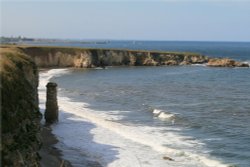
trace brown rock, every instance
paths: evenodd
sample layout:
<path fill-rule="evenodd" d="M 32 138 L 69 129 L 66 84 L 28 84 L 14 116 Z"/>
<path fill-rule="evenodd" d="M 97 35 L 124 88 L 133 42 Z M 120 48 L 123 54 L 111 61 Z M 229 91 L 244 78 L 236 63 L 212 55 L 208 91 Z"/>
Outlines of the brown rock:
<path fill-rule="evenodd" d="M 145 59 L 143 65 L 150 66 L 155 66 L 159 64 L 154 60 L 149 58 L 147 59 Z"/>
<path fill-rule="evenodd" d="M 175 160 L 169 157 L 165 156 L 162 158 L 165 160 L 173 161 Z"/>
<path fill-rule="evenodd" d="M 166 65 L 169 65 L 172 66 L 170 65 L 174 66 L 180 64 L 175 60 L 170 60 L 165 62 Z"/>
<path fill-rule="evenodd" d="M 190 65 L 191 63 L 187 61 L 183 61 L 178 65 Z"/>
<path fill-rule="evenodd" d="M 226 58 L 219 59 L 217 58 L 213 58 L 209 59 L 209 60 L 207 64 L 208 66 L 217 67 L 249 67 L 249 65 L 244 63 L 238 62 L 234 60 Z"/>
<path fill-rule="evenodd" d="M 190 64 L 202 64 L 207 62 L 208 61 L 208 57 L 207 56 L 199 55 L 188 55 L 190 54 L 186 55 L 185 56 L 181 64 L 183 65 Z"/>

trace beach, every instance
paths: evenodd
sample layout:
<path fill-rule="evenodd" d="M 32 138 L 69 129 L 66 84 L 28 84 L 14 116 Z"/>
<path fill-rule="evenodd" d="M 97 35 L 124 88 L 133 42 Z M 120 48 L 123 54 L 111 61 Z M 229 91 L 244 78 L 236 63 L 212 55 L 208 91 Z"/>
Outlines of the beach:
<path fill-rule="evenodd" d="M 58 139 L 52 134 L 51 129 L 49 126 L 46 126 L 42 125 L 41 130 L 42 128 L 41 132 L 42 146 L 40 150 L 39 149 L 39 154 L 41 158 L 41 162 L 40 160 L 41 167 L 72 167 L 71 164 L 67 161 L 61 158 L 62 155 L 60 150 L 59 150 L 54 146 L 57 142 L 58 144 Z"/>

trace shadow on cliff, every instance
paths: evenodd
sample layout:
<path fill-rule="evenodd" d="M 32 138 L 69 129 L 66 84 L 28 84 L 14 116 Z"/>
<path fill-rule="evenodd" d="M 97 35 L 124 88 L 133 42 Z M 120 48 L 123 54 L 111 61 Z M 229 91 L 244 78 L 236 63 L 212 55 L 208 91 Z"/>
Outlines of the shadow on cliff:
<path fill-rule="evenodd" d="M 64 156 L 62 157 L 70 161 L 73 166 L 82 167 L 104 167 L 118 159 L 118 152 L 114 146 L 98 143 L 94 141 L 94 135 L 92 131 L 97 127 L 95 125 L 80 118 L 76 115 L 70 113 L 66 113 L 60 109 L 59 119 L 59 123 L 53 125 L 53 132 L 57 137 L 59 141 L 56 145 L 62 152 Z"/>

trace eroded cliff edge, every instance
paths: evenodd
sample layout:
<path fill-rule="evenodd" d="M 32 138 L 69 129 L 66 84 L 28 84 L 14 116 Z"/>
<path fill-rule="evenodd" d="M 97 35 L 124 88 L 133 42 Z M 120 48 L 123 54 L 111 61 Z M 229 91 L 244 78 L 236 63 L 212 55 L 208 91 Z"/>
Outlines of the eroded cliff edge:
<path fill-rule="evenodd" d="M 171 52 L 151 51 L 134 50 L 104 49 L 93 49 L 61 47 L 57 47 L 23 46 L 24 47 L 19 46 L 18 49 L 24 53 L 32 57 L 35 63 L 40 67 L 68 67 L 89 68 L 93 67 L 114 66 L 149 66 L 172 65 L 181 65 L 198 64 L 202 64 L 206 63 L 208 66 L 221 67 L 249 67 L 249 65 L 226 58 L 210 58 L 206 56 L 194 53 Z"/>
<path fill-rule="evenodd" d="M 30 57 L 24 54 L 17 49 L 13 48 L 6 48 L 1 50 L 0 54 L 1 62 L 0 70 L 1 78 L 1 135 L 2 139 L 1 146 L 1 162 L 3 167 L 39 166 L 40 159 L 37 152 L 41 145 L 39 134 L 40 128 L 40 115 L 38 107 L 38 94 L 37 90 L 38 82 L 38 72 L 37 67 Z"/>
<path fill-rule="evenodd" d="M 190 64 L 197 63 L 204 63 L 208 61 L 208 57 L 200 55 L 191 53 L 182 53 L 160 52 L 139 51 L 127 50 L 103 49 L 90 49 L 54 47 L 22 47 L 21 50 L 26 54 L 31 56 L 39 67 L 83 67 L 87 68 L 91 67 L 108 66 L 119 66 L 123 65 L 134 66 L 145 66 L 168 65 Z"/>

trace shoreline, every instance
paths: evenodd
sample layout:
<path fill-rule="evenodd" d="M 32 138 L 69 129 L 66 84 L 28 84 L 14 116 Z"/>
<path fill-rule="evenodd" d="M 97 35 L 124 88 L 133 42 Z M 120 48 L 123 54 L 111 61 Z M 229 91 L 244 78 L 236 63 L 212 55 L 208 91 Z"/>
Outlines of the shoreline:
<path fill-rule="evenodd" d="M 42 125 L 41 123 L 41 139 L 43 144 L 42 145 L 41 149 L 39 150 L 39 154 L 41 158 L 40 163 L 41 167 L 73 167 L 69 161 L 63 159 L 62 156 L 62 151 L 56 148 L 55 146 L 59 141 L 56 137 L 52 132 L 52 128 L 50 126 Z"/>
<path fill-rule="evenodd" d="M 41 119 L 40 123 L 41 129 L 40 134 L 41 136 L 42 146 L 39 152 L 40 158 L 41 156 L 40 163 L 41 167 L 73 167 L 73 163 L 69 161 L 64 159 L 63 156 L 64 149 L 56 146 L 57 143 L 61 142 L 56 135 L 52 133 L 53 129 L 53 125 L 48 125 Z M 42 115 L 43 119 L 44 117 L 44 112 L 45 110 L 44 105 L 45 101 L 45 97 L 42 96 L 46 95 L 43 88 L 41 91 L 40 89 L 45 86 L 40 85 L 42 83 L 46 84 L 45 83 L 49 82 L 51 78 L 48 76 L 44 78 L 41 78 L 41 74 L 45 73 L 45 74 L 49 72 L 50 70 L 54 70 L 56 69 L 42 68 L 44 69 L 39 69 L 39 100 L 40 111 Z M 82 162 L 81 167 L 104 167 L 98 163 L 100 162 L 98 162 L 94 160 L 90 160 L 88 156 L 86 155 L 81 155 Z M 59 113 L 59 115 L 60 115 L 64 113 Z M 60 124 L 60 121 L 57 123 Z M 79 165 L 78 163 L 77 166 Z"/>
<path fill-rule="evenodd" d="M 43 120 L 44 116 L 44 112 L 41 111 L 43 110 L 40 106 L 40 113 L 42 114 L 42 118 L 40 121 L 40 128 L 41 126 L 40 134 L 42 145 L 38 153 L 39 153 L 41 160 L 40 158 L 40 163 L 41 167 L 73 167 L 70 162 L 62 158 L 62 150 L 59 149 L 54 146 L 59 142 L 59 141 L 56 136 L 52 133 L 52 129 L 51 125 L 46 125 L 46 124 Z M 51 69 L 47 68 L 41 68 L 37 70 L 39 71 L 39 75 L 40 76 L 41 73 L 46 73 Z M 39 104 L 45 100 L 40 99 L 40 94 L 39 97 Z M 41 84 L 41 78 L 39 77 L 39 84 Z M 38 95 L 39 94 L 42 92 L 38 91 Z"/>
<path fill-rule="evenodd" d="M 64 123 L 63 130 L 67 132 L 65 140 L 69 139 L 69 136 L 74 136 L 77 132 L 78 136 L 83 136 L 88 137 L 79 142 L 78 137 L 74 138 L 73 141 L 70 137 L 70 142 L 74 142 L 73 146 L 80 147 L 84 151 L 80 154 L 81 158 L 77 163 L 74 158 L 71 162 L 76 164 L 81 163 L 81 167 L 101 167 L 102 165 L 106 166 L 108 163 L 112 166 L 118 166 L 122 163 L 126 163 L 125 161 L 133 162 L 133 166 L 137 167 L 141 166 L 141 162 L 146 162 L 150 161 L 155 162 L 161 166 L 170 165 L 171 167 L 173 163 L 182 162 L 183 164 L 185 160 L 189 165 L 189 160 L 185 159 L 181 159 L 173 155 L 179 154 L 178 155 L 182 154 L 181 150 L 164 147 L 160 142 L 155 142 L 155 137 L 150 136 L 149 134 L 145 133 L 139 127 L 135 132 L 128 126 L 113 122 L 110 122 L 94 114 L 91 109 L 85 110 L 81 110 L 82 106 L 82 102 L 81 104 L 62 98 L 58 98 L 59 103 L 63 104 L 60 108 L 63 113 L 69 114 L 70 118 L 75 118 L 71 116 L 79 118 L 87 119 L 89 122 L 81 121 L 80 119 L 74 122 L 74 119 L 67 119 L 69 117 L 63 117 L 66 118 L 61 122 L 67 121 L 67 123 Z M 224 163 L 208 157 L 191 152 L 185 151 L 186 156 L 191 156 L 194 161 L 190 162 L 190 165 L 198 163 L 203 163 L 207 164 L 212 163 L 218 166 L 226 166 Z M 92 150 L 94 147 L 94 157 L 89 157 L 85 152 L 88 148 L 86 150 L 86 145 L 91 146 Z M 148 156 L 142 156 L 139 161 L 137 155 L 131 154 L 137 146 L 140 150 L 140 153 L 138 153 L 139 156 L 144 155 Z M 72 123 L 76 124 L 78 128 L 71 132 L 72 127 Z M 67 148 L 65 156 L 72 155 Z M 133 147 L 124 148 L 124 143 L 128 143 L 125 145 L 135 146 Z M 89 132 L 93 129 L 95 129 L 95 133 L 93 130 L 89 137 Z M 151 148 L 150 155 L 148 151 L 148 148 Z M 144 139 L 148 140 L 140 140 L 142 135 Z M 93 136 L 95 136 L 97 140 L 93 140 Z M 64 152 L 63 146 L 61 148 L 62 152 Z M 57 135 L 61 137 L 57 130 Z M 110 140 L 110 136 L 112 136 L 112 141 Z M 103 160 L 99 157 L 102 156 Z M 121 128 L 124 131 L 120 131 Z M 75 145 L 76 141 L 78 145 Z M 55 75 L 54 71 L 52 74 Z M 174 159 L 175 161 L 169 160 Z M 98 159 L 100 162 L 98 164 Z M 88 160 L 91 158 L 91 161 Z"/>

